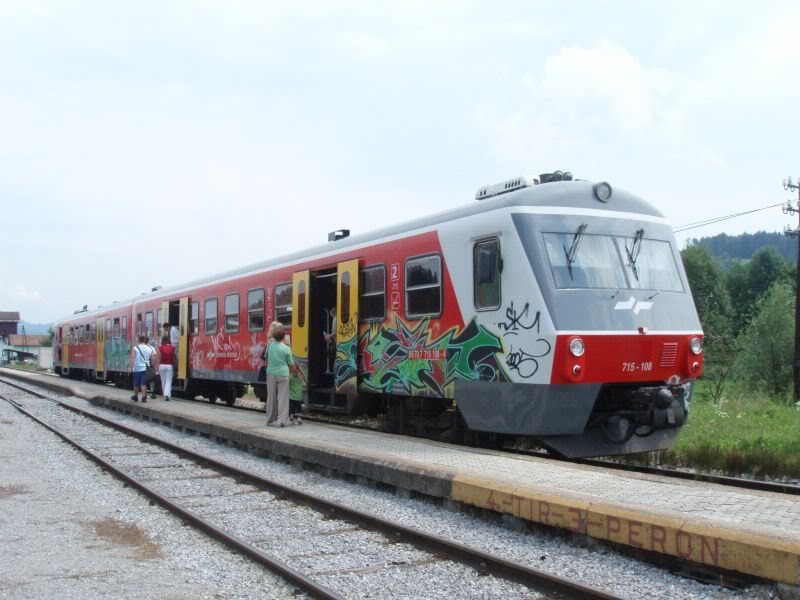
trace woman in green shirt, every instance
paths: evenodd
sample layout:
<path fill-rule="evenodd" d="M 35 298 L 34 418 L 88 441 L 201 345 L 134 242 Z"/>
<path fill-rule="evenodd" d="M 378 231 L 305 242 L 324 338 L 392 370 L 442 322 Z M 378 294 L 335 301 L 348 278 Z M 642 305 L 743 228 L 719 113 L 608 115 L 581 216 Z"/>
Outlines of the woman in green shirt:
<path fill-rule="evenodd" d="M 282 343 L 285 336 L 284 326 L 276 326 L 272 332 L 272 338 L 267 349 L 267 404 L 266 409 L 268 425 L 274 425 L 282 428 L 289 424 L 289 376 L 290 372 L 297 375 L 298 369 L 294 362 L 291 351 L 287 345 Z M 273 422 L 271 418 L 277 408 L 277 414 Z"/>

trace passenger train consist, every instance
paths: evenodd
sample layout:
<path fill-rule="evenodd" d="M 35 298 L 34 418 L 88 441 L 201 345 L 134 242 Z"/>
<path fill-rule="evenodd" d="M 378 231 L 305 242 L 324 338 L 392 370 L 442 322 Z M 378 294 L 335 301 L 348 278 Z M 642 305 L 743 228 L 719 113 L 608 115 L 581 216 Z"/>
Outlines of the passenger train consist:
<path fill-rule="evenodd" d="M 79 312 L 56 323 L 56 370 L 60 375 L 130 385 L 129 354 L 136 335 L 158 336 L 164 322 L 180 328 L 175 387 L 186 395 L 233 401 L 251 384 L 260 398 L 265 395 L 264 357 L 268 324 L 276 319 L 286 325 L 291 349 L 307 380 L 307 408 L 331 412 L 383 412 L 397 431 L 446 439 L 494 440 L 526 436 L 566 456 L 610 455 L 667 448 L 687 419 L 693 382 L 703 370 L 702 333 L 670 224 L 651 204 L 629 193 L 555 172 L 536 179 L 519 178 L 477 190 L 476 201 L 461 208 L 354 237 L 341 230 L 325 245 L 170 288 L 157 289 L 127 301 Z"/>

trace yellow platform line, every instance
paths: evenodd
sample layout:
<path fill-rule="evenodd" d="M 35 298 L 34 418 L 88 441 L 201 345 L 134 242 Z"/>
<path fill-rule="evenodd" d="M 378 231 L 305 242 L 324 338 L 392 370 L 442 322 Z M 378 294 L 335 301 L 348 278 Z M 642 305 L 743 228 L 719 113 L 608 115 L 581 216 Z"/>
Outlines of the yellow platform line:
<path fill-rule="evenodd" d="M 707 525 L 633 509 L 625 509 L 608 503 L 584 501 L 569 497 L 537 492 L 529 488 L 507 485 L 488 479 L 457 474 L 452 483 L 452 500 L 494 511 L 512 515 L 521 519 L 555 527 L 629 546 L 681 558 L 702 564 L 752 575 L 766 579 L 795 585 L 800 584 L 800 543 L 740 531 L 733 528 Z"/>

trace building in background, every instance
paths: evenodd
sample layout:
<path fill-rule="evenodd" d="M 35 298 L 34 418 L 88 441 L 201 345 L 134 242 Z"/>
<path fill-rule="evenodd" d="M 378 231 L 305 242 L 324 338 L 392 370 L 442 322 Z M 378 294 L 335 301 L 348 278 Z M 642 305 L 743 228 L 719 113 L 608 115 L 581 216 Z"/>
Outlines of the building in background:
<path fill-rule="evenodd" d="M 7 340 L 8 336 L 17 334 L 18 329 L 18 325 L 20 321 L 20 313 L 16 311 L 0 311 L 0 338 Z"/>

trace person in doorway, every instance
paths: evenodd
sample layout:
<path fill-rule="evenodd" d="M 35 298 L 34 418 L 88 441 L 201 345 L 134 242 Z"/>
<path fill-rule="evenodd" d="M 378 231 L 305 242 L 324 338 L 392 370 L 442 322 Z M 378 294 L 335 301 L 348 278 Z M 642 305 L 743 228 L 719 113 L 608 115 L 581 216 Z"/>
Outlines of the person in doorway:
<path fill-rule="evenodd" d="M 282 343 L 285 336 L 285 331 L 282 325 L 273 330 L 273 341 L 269 343 L 267 350 L 267 411 L 268 419 L 275 407 L 277 407 L 277 415 L 272 425 L 285 428 L 289 423 L 289 373 L 297 374 L 298 370 L 294 362 L 291 351 L 287 345 Z"/>
<path fill-rule="evenodd" d="M 323 336 L 326 343 L 326 373 L 332 373 L 335 365 L 336 347 L 336 332 L 337 326 L 336 311 L 336 307 L 329 308 L 329 326 L 328 330 L 323 332 Z"/>
<path fill-rule="evenodd" d="M 158 365 L 158 371 L 161 382 L 162 389 L 165 401 L 169 401 L 171 396 L 171 387 L 173 378 L 175 353 L 175 348 L 170 342 L 170 338 L 166 335 L 162 337 L 160 345 L 157 352 Z"/>
<path fill-rule="evenodd" d="M 132 369 L 134 393 L 130 398 L 134 401 L 140 401 L 138 396 L 141 391 L 142 397 L 142 402 L 147 402 L 147 391 L 146 372 L 154 353 L 152 347 L 147 344 L 147 337 L 141 334 L 138 338 L 138 344 L 131 349 L 130 362 Z"/>

